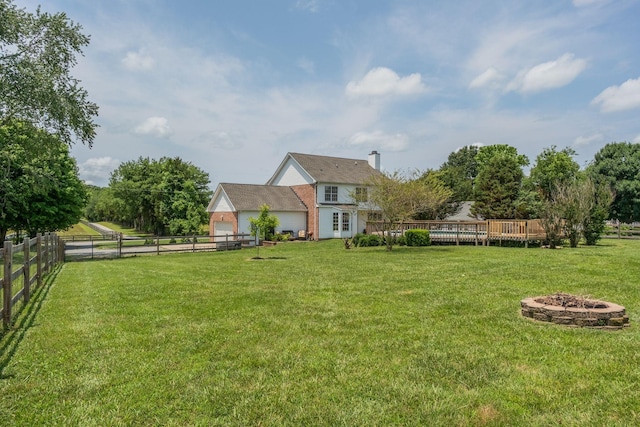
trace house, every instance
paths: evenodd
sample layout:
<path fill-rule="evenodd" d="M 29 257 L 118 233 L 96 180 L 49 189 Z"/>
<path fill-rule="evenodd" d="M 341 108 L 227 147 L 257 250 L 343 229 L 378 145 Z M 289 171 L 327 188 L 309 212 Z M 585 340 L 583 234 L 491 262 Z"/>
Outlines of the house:
<path fill-rule="evenodd" d="M 366 160 L 341 158 L 297 153 L 288 153 L 265 185 L 257 185 L 220 183 L 215 191 L 207 209 L 210 216 L 210 236 L 220 239 L 229 234 L 250 233 L 250 224 L 248 218 L 258 216 L 262 205 L 267 204 L 270 208 L 270 213 L 278 217 L 280 224 L 276 232 L 293 231 L 294 235 L 316 239 L 337 238 L 348 238 L 365 229 L 368 211 L 354 201 L 354 196 L 359 199 L 366 199 L 367 191 L 366 184 L 374 174 L 380 174 L 380 154 L 374 150 Z"/>

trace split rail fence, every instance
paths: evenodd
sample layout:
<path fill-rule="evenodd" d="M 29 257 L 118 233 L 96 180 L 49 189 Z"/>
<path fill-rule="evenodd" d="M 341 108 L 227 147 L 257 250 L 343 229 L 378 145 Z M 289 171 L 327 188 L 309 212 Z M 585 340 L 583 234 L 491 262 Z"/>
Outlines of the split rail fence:
<path fill-rule="evenodd" d="M 249 246 L 252 242 L 250 234 L 240 234 L 211 236 L 207 235 L 197 236 L 166 236 L 134 237 L 125 237 L 118 233 L 113 234 L 72 236 L 63 237 L 65 249 L 64 248 L 65 259 L 69 261 L 74 260 L 116 258 L 143 255 L 159 255 L 163 253 L 187 252 L 220 251 L 238 249 Z"/>
<path fill-rule="evenodd" d="M 523 242 L 527 247 L 529 242 L 546 240 L 546 233 L 539 220 L 497 220 L 475 221 L 413 221 L 394 224 L 389 227 L 389 223 L 385 224 L 379 221 L 367 223 L 367 234 L 382 234 L 383 230 L 390 229 L 392 235 L 402 235 L 407 229 L 424 229 L 429 231 L 431 240 L 438 243 L 453 243 L 457 245 L 462 243 L 480 245 L 488 245 L 492 242 L 499 244 L 503 242 Z"/>
<path fill-rule="evenodd" d="M 0 261 L 2 272 L 0 278 L 2 297 L 2 307 L 0 314 L 5 328 L 11 325 L 14 306 L 21 301 L 26 305 L 29 301 L 33 289 L 42 285 L 44 275 L 50 272 L 56 264 L 64 261 L 64 244 L 56 234 L 39 234 L 34 238 L 26 237 L 22 243 L 16 245 L 9 241 L 5 241 L 3 247 L 0 251 Z"/>

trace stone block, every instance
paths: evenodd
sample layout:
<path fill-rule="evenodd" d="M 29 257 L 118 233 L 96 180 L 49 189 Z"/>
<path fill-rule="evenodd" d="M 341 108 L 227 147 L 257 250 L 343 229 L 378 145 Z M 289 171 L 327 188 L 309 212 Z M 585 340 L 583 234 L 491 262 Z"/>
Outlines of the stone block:
<path fill-rule="evenodd" d="M 569 325 L 574 323 L 574 318 L 570 317 L 562 316 L 557 316 L 552 318 L 553 323 L 564 325 Z"/>
<path fill-rule="evenodd" d="M 550 321 L 550 318 L 544 313 L 535 312 L 533 317 L 535 320 L 547 322 Z"/>
<path fill-rule="evenodd" d="M 622 327 L 624 324 L 624 318 L 622 317 L 616 317 L 614 318 L 610 318 L 608 321 L 608 326 L 613 326 Z"/>

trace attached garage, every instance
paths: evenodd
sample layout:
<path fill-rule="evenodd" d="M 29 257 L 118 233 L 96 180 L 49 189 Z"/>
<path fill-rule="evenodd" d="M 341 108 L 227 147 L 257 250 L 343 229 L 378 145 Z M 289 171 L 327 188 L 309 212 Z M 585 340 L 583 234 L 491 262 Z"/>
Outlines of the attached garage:
<path fill-rule="evenodd" d="M 214 236 L 214 241 L 222 241 L 227 240 L 225 236 L 234 234 L 234 222 L 215 221 L 214 224 L 214 230 L 213 228 Z"/>

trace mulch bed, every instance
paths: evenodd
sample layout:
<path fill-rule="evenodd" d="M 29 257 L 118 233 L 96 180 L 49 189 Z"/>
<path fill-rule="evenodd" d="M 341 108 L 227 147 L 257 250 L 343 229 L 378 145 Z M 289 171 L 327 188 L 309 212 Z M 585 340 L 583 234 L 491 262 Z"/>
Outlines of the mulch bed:
<path fill-rule="evenodd" d="M 565 307 L 586 308 L 590 309 L 599 308 L 608 308 L 607 304 L 601 301 L 593 300 L 580 296 L 564 293 L 558 293 L 542 297 L 536 298 L 535 301 L 542 304 Z"/>

